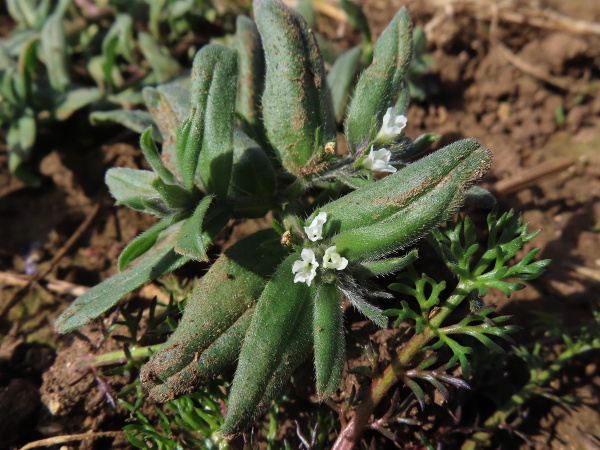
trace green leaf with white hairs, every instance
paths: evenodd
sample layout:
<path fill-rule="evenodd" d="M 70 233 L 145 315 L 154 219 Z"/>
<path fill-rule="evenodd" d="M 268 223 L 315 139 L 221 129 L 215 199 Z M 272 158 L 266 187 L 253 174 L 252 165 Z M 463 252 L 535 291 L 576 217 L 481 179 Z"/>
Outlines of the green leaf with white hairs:
<path fill-rule="evenodd" d="M 233 159 L 233 136 L 235 121 L 235 103 L 237 88 L 237 52 L 226 47 L 210 45 L 203 48 L 199 53 L 205 52 L 207 62 L 213 65 L 214 69 L 205 104 L 205 115 L 202 148 L 198 161 L 197 179 L 205 188 L 206 192 L 213 194 L 222 199 L 226 198 L 230 183 Z M 208 68 L 202 67 L 200 74 L 195 64 L 193 76 L 205 76 Z M 192 84 L 192 96 L 196 97 L 205 95 L 195 90 L 201 86 Z"/>
<path fill-rule="evenodd" d="M 178 184 L 167 184 L 160 178 L 156 178 L 152 183 L 152 187 L 159 193 L 166 206 L 171 209 L 185 214 L 194 208 L 202 196 L 201 192 L 197 190 L 190 192 Z"/>
<path fill-rule="evenodd" d="M 156 173 L 162 180 L 166 184 L 176 184 L 176 179 L 169 169 L 165 167 L 157 147 L 152 136 L 152 128 L 148 127 L 142 134 L 140 138 L 140 146 L 143 154 L 148 162 Z"/>
<path fill-rule="evenodd" d="M 334 394 L 340 384 L 345 357 L 345 344 L 341 295 L 334 284 L 321 284 L 314 287 L 312 291 L 314 304 L 313 321 L 314 351 L 317 395 L 320 399 L 324 399 Z"/>
<path fill-rule="evenodd" d="M 136 210 L 143 211 L 147 209 L 142 199 L 155 198 L 159 198 L 159 193 L 152 187 L 152 183 L 157 176 L 154 172 L 127 168 L 111 168 L 106 172 L 105 181 L 113 197 L 117 200 L 117 204 L 124 204 Z"/>
<path fill-rule="evenodd" d="M 67 120 L 73 113 L 103 98 L 104 95 L 100 89 L 96 88 L 78 88 L 76 89 L 71 89 L 63 93 L 60 97 L 58 103 L 53 112 L 55 116 L 58 120 Z"/>
<path fill-rule="evenodd" d="M 361 74 L 349 106 L 345 128 L 350 151 L 354 152 L 366 147 L 376 136 L 382 124 L 383 117 L 388 108 L 393 106 L 396 102 L 403 79 L 408 69 L 412 55 L 412 22 L 406 9 L 402 8 L 397 14 L 379 38 L 375 46 L 373 61 L 369 67 Z"/>
<path fill-rule="evenodd" d="M 155 123 L 162 136 L 162 146 L 161 157 L 166 167 L 179 178 L 181 178 L 181 173 L 177 158 L 176 144 L 178 131 L 181 123 L 189 116 L 190 88 L 175 82 L 161 85 L 157 87 L 147 87 L 142 90 L 143 97 L 149 112 L 151 113 Z"/>
<path fill-rule="evenodd" d="M 491 164 L 491 152 L 472 138 L 453 143 L 424 158 L 418 160 L 393 174 L 321 207 L 318 212 L 328 213 L 328 219 L 323 229 L 326 237 L 342 232 L 378 223 L 405 209 L 414 207 L 413 205 L 418 199 L 439 187 L 448 186 L 463 193 L 487 172 Z M 317 211 L 307 221 L 307 223 L 316 217 Z"/>
<path fill-rule="evenodd" d="M 432 229 L 444 223 L 460 206 L 464 198 L 464 193 L 457 184 L 447 183 L 420 197 L 411 203 L 410 207 L 404 208 L 389 218 L 373 225 L 361 227 L 341 233 L 332 238 L 332 243 L 337 246 L 337 251 L 351 261 L 362 261 L 381 257 L 396 250 L 404 248 L 412 244 L 425 235 Z"/>
<path fill-rule="evenodd" d="M 351 89 L 360 69 L 360 63 L 362 51 L 361 47 L 355 47 L 342 54 L 335 62 L 327 76 L 327 83 L 331 93 L 332 100 L 335 118 L 339 121 L 343 120 L 346 105 L 350 94 Z"/>
<path fill-rule="evenodd" d="M 182 265 L 190 259 L 174 252 L 173 247 L 177 230 L 180 228 L 181 224 L 176 224 L 163 232 L 158 242 L 151 249 L 138 259 L 137 263 L 122 272 L 103 281 L 78 298 L 60 315 L 55 324 L 57 331 L 61 333 L 66 333 L 77 329 L 95 319 L 112 307 L 123 297 L 137 288 L 159 277 L 168 274 Z"/>
<path fill-rule="evenodd" d="M 160 233 L 167 229 L 171 224 L 172 221 L 168 218 L 165 218 L 155 225 L 140 234 L 125 246 L 118 259 L 117 264 L 118 270 L 123 271 L 131 263 L 136 259 L 148 251 L 157 241 Z"/>
<path fill-rule="evenodd" d="M 182 394 L 194 385 L 219 374 L 216 368 L 231 364 L 237 359 L 243 338 L 249 325 L 250 316 L 246 318 L 261 294 L 269 278 L 288 250 L 280 244 L 280 235 L 271 229 L 258 231 L 240 240 L 224 252 L 197 284 L 188 302 L 183 316 L 178 327 L 161 350 L 154 355 L 142 371 L 142 380 L 154 398 L 164 401 Z M 228 299 L 216 303 L 215 299 Z"/>
<path fill-rule="evenodd" d="M 374 261 L 370 261 L 363 263 L 360 269 L 361 275 L 372 277 L 373 276 L 383 276 L 398 272 L 414 262 L 418 258 L 418 254 L 417 250 L 413 250 L 403 257 L 389 258 Z"/>
<path fill-rule="evenodd" d="M 264 133 L 261 117 L 261 98 L 264 87 L 265 63 L 261 39 L 256 26 L 247 16 L 239 15 L 236 20 L 236 32 L 233 42 L 233 47 L 237 50 L 239 70 L 238 85 L 238 92 L 236 102 L 236 111 L 243 119 L 246 125 L 252 129 L 255 135 Z"/>
<path fill-rule="evenodd" d="M 207 231 L 207 222 L 206 217 L 208 209 L 213 199 L 211 196 L 205 196 L 198 204 L 192 215 L 185 222 L 178 236 L 176 246 L 176 250 L 179 254 L 186 255 L 188 258 L 200 261 L 206 261 L 208 258 L 206 253 L 206 249 L 216 235 Z"/>
<path fill-rule="evenodd" d="M 190 115 L 180 128 L 177 143 L 177 158 L 185 187 L 190 190 L 196 180 L 203 190 L 220 198 L 225 198 L 229 188 L 233 155 L 234 110 L 237 85 L 237 56 L 235 51 L 219 45 L 209 45 L 202 48 L 194 59 L 190 105 Z"/>
<path fill-rule="evenodd" d="M 283 261 L 273 275 L 258 301 L 253 319 L 243 344 L 238 365 L 231 389 L 226 420 L 221 432 L 225 435 L 239 433 L 263 412 L 300 362 L 307 356 L 312 340 L 312 301 L 306 283 L 295 283 L 291 265 L 300 257 L 294 253 Z"/>
<path fill-rule="evenodd" d="M 153 126 L 155 123 L 152 114 L 146 111 L 138 110 L 130 110 L 116 109 L 118 110 L 102 111 L 95 111 L 90 114 L 89 118 L 92 125 L 99 125 L 103 123 L 117 123 L 137 133 L 141 133 L 148 128 Z M 154 128 L 152 129 L 154 140 L 161 140 L 160 132 Z"/>
<path fill-rule="evenodd" d="M 299 14 L 286 6 L 280 0 L 256 0 L 253 5 L 257 25 L 262 38 L 267 66 L 264 95 L 262 99 L 263 115 L 268 138 L 275 148 L 284 167 L 290 172 L 297 175 L 310 173 L 312 167 L 305 167 L 315 152 L 323 151 L 325 144 L 335 139 L 335 124 L 330 96 L 327 87 L 323 60 L 314 36 L 306 22 Z"/>

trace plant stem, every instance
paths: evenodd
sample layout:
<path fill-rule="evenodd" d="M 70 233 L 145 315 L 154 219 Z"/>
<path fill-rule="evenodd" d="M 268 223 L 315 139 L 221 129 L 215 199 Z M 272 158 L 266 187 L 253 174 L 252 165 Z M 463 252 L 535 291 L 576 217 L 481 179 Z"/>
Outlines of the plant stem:
<path fill-rule="evenodd" d="M 128 359 L 124 351 L 116 351 L 92 357 L 88 359 L 83 357 L 78 364 L 78 368 L 92 367 L 116 364 L 126 363 Z M 134 347 L 128 350 L 132 358 L 137 359 L 147 358 L 153 354 L 165 344 L 157 344 L 152 346 L 140 347 Z"/>
<path fill-rule="evenodd" d="M 436 335 L 435 331 L 447 317 L 466 297 L 470 291 L 468 282 L 464 283 L 460 282 L 455 289 L 453 293 L 439 308 L 428 321 L 429 324 L 422 333 L 413 335 L 402 351 L 394 357 L 381 376 L 373 379 L 370 391 L 357 407 L 353 417 L 341 432 L 332 448 L 334 450 L 351 450 L 357 445 L 376 407 L 387 393 L 406 373 L 406 368 L 414 358 L 427 344 Z"/>

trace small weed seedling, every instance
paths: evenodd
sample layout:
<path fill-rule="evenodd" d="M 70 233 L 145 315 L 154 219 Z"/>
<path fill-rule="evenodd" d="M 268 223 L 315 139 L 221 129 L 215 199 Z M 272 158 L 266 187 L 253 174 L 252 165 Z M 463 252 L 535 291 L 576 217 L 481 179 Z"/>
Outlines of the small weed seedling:
<path fill-rule="evenodd" d="M 155 125 L 142 132 L 140 147 L 153 170 L 110 169 L 105 179 L 117 202 L 158 217 L 159 222 L 132 241 L 119 257 L 120 272 L 79 297 L 59 318 L 56 325 L 60 332 L 72 331 L 100 316 L 137 287 L 168 273 L 191 260 L 207 261 L 207 249 L 231 218 L 251 218 L 273 213 L 273 227 L 247 236 L 228 248 L 202 277 L 187 301 L 179 326 L 142 369 L 140 379 L 153 398 L 164 403 L 194 391 L 238 363 L 227 400 L 227 412 L 219 433 L 228 439 L 242 432 L 267 410 L 297 367 L 312 354 L 318 399 L 325 400 L 338 390 L 345 360 L 343 297 L 380 328 L 388 327 L 388 317 L 414 321 L 414 336 L 382 374 L 375 374 L 372 392 L 357 403 L 356 413 L 340 435 L 339 448 L 358 441 L 375 406 L 394 383 L 402 381 L 423 401 L 420 379 L 431 383 L 444 394 L 447 385 L 464 386 L 465 381 L 444 371 L 457 362 L 468 377 L 470 349 L 454 339 L 457 334 L 469 334 L 492 349 L 498 347 L 489 336 L 507 338 L 512 329 L 505 317 L 493 318 L 491 309 L 474 308 L 474 312 L 455 323 L 446 323 L 450 313 L 466 299 L 477 306 L 489 286 L 508 293 L 523 286 L 506 279 L 535 279 L 548 261 L 534 262 L 535 251 L 511 266 L 510 260 L 531 236 L 515 215 L 489 216 L 490 237 L 487 250 L 474 266 L 471 261 L 477 249 L 470 220 L 439 230 L 467 200 L 490 201 L 489 193 L 473 186 L 491 168 L 491 153 L 474 139 L 459 140 L 424 157 L 436 137 L 427 133 L 414 141 L 404 134 L 409 95 L 406 79 L 413 54 L 412 24 L 406 9 L 400 10 L 374 45 L 370 64 L 343 94 L 353 93 L 342 115 L 348 154 L 338 154 L 337 112 L 331 99 L 337 77 L 327 77 L 316 37 L 303 18 L 278 0 L 258 0 L 254 4 L 255 22 L 239 16 L 232 46 L 206 45 L 195 56 L 190 88 L 171 83 L 142 91 Z M 407 271 L 408 281 L 391 289 L 417 299 L 418 309 L 403 301 L 398 308 L 385 311 L 374 304 L 377 298 L 389 299 L 395 296 L 377 284 L 377 277 L 409 268 L 419 255 L 408 247 L 426 236 L 459 281 L 447 297 L 445 283 Z M 445 363 L 430 356 L 417 363 L 417 355 L 448 345 L 454 355 Z"/>

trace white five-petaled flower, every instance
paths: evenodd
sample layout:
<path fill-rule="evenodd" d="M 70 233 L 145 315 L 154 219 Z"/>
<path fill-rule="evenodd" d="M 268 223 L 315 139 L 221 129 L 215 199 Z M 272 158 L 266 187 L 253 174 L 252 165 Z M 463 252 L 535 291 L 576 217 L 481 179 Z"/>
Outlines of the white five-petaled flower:
<path fill-rule="evenodd" d="M 314 252 L 310 249 L 303 249 L 301 253 L 301 260 L 295 261 L 292 267 L 292 273 L 295 274 L 294 283 L 302 282 L 306 282 L 307 285 L 310 286 L 312 281 L 315 277 L 317 268 L 319 264 L 316 260 Z"/>
<path fill-rule="evenodd" d="M 327 219 L 327 213 L 323 212 L 320 212 L 311 223 L 309 227 L 304 227 L 305 232 L 309 240 L 314 242 L 318 240 L 322 239 L 323 226 Z"/>
<path fill-rule="evenodd" d="M 332 269 L 342 270 L 348 266 L 348 260 L 340 255 L 337 251 L 336 246 L 331 246 L 325 250 L 325 253 L 323 259 L 323 267 L 327 268 Z"/>
<path fill-rule="evenodd" d="M 382 126 L 379 132 L 378 137 L 386 141 L 390 141 L 400 134 L 405 127 L 407 122 L 407 117 L 403 115 L 395 115 L 392 107 L 387 109 L 387 110 L 383 118 Z"/>
<path fill-rule="evenodd" d="M 379 172 L 386 172 L 393 173 L 397 171 L 395 167 L 389 164 L 391 153 L 390 151 L 384 148 L 374 151 L 372 147 L 370 152 L 362 163 L 363 166 L 372 171 Z"/>

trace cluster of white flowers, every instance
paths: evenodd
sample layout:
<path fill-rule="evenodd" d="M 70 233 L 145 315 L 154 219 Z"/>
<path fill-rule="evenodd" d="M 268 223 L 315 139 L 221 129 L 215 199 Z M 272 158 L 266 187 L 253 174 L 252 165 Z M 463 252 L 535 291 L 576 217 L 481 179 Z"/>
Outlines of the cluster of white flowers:
<path fill-rule="evenodd" d="M 295 274 L 294 283 L 305 282 L 309 287 L 316 275 L 316 271 L 320 264 L 316 261 L 316 257 L 313 250 L 304 248 L 301 253 L 301 259 L 294 262 L 291 273 Z M 348 264 L 348 260 L 340 255 L 337 251 L 336 246 L 331 246 L 325 250 L 322 263 L 324 268 L 331 269 L 342 270 L 346 268 Z M 322 239 L 323 226 L 328 218 L 326 212 L 321 212 L 314 218 L 309 227 L 303 227 L 308 238 L 313 242 Z"/>

